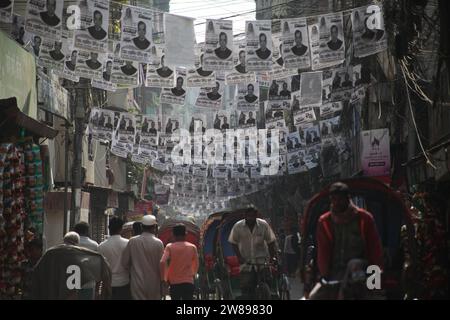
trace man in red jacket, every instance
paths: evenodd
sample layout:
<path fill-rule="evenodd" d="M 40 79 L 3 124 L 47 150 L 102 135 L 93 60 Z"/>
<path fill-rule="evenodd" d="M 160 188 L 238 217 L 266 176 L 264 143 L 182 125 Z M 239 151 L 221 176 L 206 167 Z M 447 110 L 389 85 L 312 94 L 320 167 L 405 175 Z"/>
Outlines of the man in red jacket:
<path fill-rule="evenodd" d="M 340 182 L 332 184 L 329 191 L 331 204 L 330 210 L 322 215 L 319 219 L 317 229 L 317 261 L 318 267 L 321 277 L 328 281 L 335 280 L 339 281 L 343 279 L 348 265 L 351 260 L 358 259 L 364 260 L 370 265 L 378 265 L 382 270 L 383 266 L 383 255 L 381 241 L 376 229 L 375 221 L 370 213 L 365 210 L 355 206 L 351 200 L 349 189 L 347 185 Z M 317 295 L 317 290 L 311 291 L 311 298 L 322 299 L 321 295 Z"/>

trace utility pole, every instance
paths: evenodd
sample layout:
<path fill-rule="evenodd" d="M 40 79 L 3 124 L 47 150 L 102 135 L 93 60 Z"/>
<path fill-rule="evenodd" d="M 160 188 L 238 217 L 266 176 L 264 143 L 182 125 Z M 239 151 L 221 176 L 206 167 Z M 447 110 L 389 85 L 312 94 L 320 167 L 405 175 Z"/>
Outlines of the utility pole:
<path fill-rule="evenodd" d="M 84 79 L 80 79 L 80 82 L 75 86 L 76 94 L 75 103 L 74 132 L 74 142 L 73 146 L 74 156 L 72 168 L 72 193 L 70 223 L 72 228 L 76 223 L 80 221 L 82 176 L 82 146 L 84 130 L 84 126 L 86 103 L 86 96 L 88 88 L 88 82 Z"/>

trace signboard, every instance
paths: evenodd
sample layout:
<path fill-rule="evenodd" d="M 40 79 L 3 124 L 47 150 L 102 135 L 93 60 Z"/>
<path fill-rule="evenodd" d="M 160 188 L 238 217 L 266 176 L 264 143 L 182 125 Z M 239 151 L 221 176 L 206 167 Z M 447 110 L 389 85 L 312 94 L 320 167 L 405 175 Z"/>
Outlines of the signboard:
<path fill-rule="evenodd" d="M 385 129 L 379 129 L 364 131 L 361 132 L 361 158 L 363 174 L 366 176 L 384 176 L 390 174 L 390 142 L 389 131 L 386 127 Z"/>

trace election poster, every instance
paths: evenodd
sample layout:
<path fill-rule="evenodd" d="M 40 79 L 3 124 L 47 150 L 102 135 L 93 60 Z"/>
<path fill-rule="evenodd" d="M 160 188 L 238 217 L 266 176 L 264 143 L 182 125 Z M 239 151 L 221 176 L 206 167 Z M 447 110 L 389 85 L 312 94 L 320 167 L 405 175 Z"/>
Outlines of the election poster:
<path fill-rule="evenodd" d="M 361 133 L 361 159 L 362 169 L 365 176 L 382 176 L 389 175 L 391 166 L 390 155 L 390 144 L 389 129 L 385 128 L 383 129 L 379 129 L 363 131 Z"/>
<path fill-rule="evenodd" d="M 300 149 L 298 150 L 292 151 L 287 154 L 287 162 L 288 174 L 295 174 L 308 171 L 308 167 L 306 166 L 305 157 L 305 151 L 304 149 Z"/>
<path fill-rule="evenodd" d="M 352 71 L 353 67 L 351 66 L 341 68 L 336 68 L 332 70 L 328 70 L 328 71 L 324 73 L 324 77 L 331 77 L 332 79 L 331 92 L 331 96 L 330 101 L 348 101 L 352 98 L 352 94 L 354 90 L 353 73 Z"/>
<path fill-rule="evenodd" d="M 292 69 L 308 69 L 311 67 L 308 32 L 306 18 L 298 18 L 294 19 L 285 19 L 281 20 L 282 29 L 281 42 L 282 55 L 281 56 L 284 62 L 284 67 Z"/>
<path fill-rule="evenodd" d="M 320 130 L 321 135 L 322 143 L 326 143 L 326 139 L 329 139 L 335 137 L 340 134 L 341 134 L 341 126 L 340 124 L 341 116 L 337 116 L 335 117 L 323 120 L 320 121 Z"/>
<path fill-rule="evenodd" d="M 241 83 L 252 83 L 256 81 L 256 76 L 254 72 L 249 72 L 246 67 L 246 40 L 239 40 L 234 42 L 234 48 L 233 55 L 234 61 L 234 69 L 226 73 L 226 85 L 233 85 Z"/>
<path fill-rule="evenodd" d="M 198 107 L 213 109 L 220 109 L 222 105 L 222 98 L 224 93 L 225 85 L 225 80 L 223 76 L 217 76 L 214 87 L 210 88 L 201 88 L 200 92 L 195 105 Z"/>
<path fill-rule="evenodd" d="M 272 80 L 269 88 L 268 99 L 267 103 L 269 108 L 274 109 L 280 109 L 289 110 L 291 107 L 291 100 L 292 96 L 291 87 L 291 78 L 283 78 L 285 79 Z"/>
<path fill-rule="evenodd" d="M 315 112 L 313 108 L 308 107 L 306 108 L 300 108 L 299 110 L 293 111 L 293 116 L 294 126 L 299 127 L 297 126 L 302 126 L 307 123 L 310 123 L 316 120 L 316 117 Z"/>
<path fill-rule="evenodd" d="M 320 107 L 322 104 L 322 72 L 306 72 L 302 73 L 300 83 L 300 105 L 304 107 Z"/>
<path fill-rule="evenodd" d="M 11 23 L 13 18 L 13 12 L 14 0 L 2 0 L 4 1 L 0 1 L 0 22 L 7 23 Z"/>
<path fill-rule="evenodd" d="M 230 70 L 233 68 L 233 25 L 231 20 L 215 20 L 207 19 L 206 23 L 205 44 L 204 49 L 205 49 L 203 65 L 205 71 Z"/>
<path fill-rule="evenodd" d="M 272 20 L 259 20 L 257 21 L 246 21 L 246 67 L 248 71 L 270 71 L 272 68 L 272 45 L 271 28 Z"/>
<path fill-rule="evenodd" d="M 341 115 L 341 114 L 343 110 L 343 102 L 341 101 L 335 101 L 337 102 L 333 102 L 325 104 L 320 107 L 320 117 L 322 120 L 332 118 Z"/>
<path fill-rule="evenodd" d="M 63 71 L 61 74 L 57 72 L 55 73 L 59 76 L 68 80 L 75 82 L 79 82 L 79 77 L 76 73 L 76 69 L 78 62 L 78 50 L 74 49 L 71 45 L 66 42 L 63 41 L 63 46 L 65 49 L 66 47 L 64 44 L 68 44 L 64 62 L 64 66 Z"/>
<path fill-rule="evenodd" d="M 156 117 L 152 116 L 143 116 L 142 119 L 141 133 L 139 147 L 139 154 L 147 157 L 151 159 L 157 158 L 158 154 L 158 145 L 159 135 L 157 129 L 157 121 Z"/>
<path fill-rule="evenodd" d="M 236 86 L 237 94 L 236 92 L 237 100 L 237 110 L 259 110 L 259 87 L 257 83 L 241 83 Z"/>
<path fill-rule="evenodd" d="M 213 118 L 214 118 L 213 123 L 213 128 L 219 130 L 225 130 L 230 129 L 230 114 L 229 112 L 224 110 L 219 110 L 221 111 L 216 112 Z"/>
<path fill-rule="evenodd" d="M 198 113 L 193 113 L 191 117 L 190 118 L 189 126 L 188 130 L 190 134 L 204 134 L 207 128 L 206 118 L 206 114 L 204 113 L 196 112 Z"/>
<path fill-rule="evenodd" d="M 314 168 L 319 166 L 320 164 L 321 145 L 320 144 L 316 144 L 316 145 L 310 147 L 306 149 L 306 154 L 304 159 L 307 167 L 310 170 Z"/>
<path fill-rule="evenodd" d="M 161 103 L 166 103 L 174 105 L 179 105 L 183 106 L 185 104 L 186 94 L 185 86 L 186 80 L 186 69 L 182 68 L 176 68 L 176 78 L 175 87 L 169 88 L 164 88 L 161 92 Z"/>
<path fill-rule="evenodd" d="M 153 16 L 153 11 L 143 8 L 132 6 L 124 5 L 122 6 L 121 29 L 121 42 L 120 57 L 125 60 L 135 61 L 145 63 L 152 63 L 152 28 L 153 24 L 152 20 Z"/>
<path fill-rule="evenodd" d="M 289 133 L 287 137 L 287 143 L 286 141 L 287 151 L 290 152 L 295 151 L 306 147 L 306 143 L 304 139 L 302 140 L 300 137 L 299 131 L 296 131 Z"/>
<path fill-rule="evenodd" d="M 112 80 L 112 75 L 114 60 L 114 56 L 112 53 L 108 53 L 106 57 L 108 57 L 107 58 L 103 66 L 102 75 L 101 79 L 92 79 L 91 85 L 95 88 L 96 88 L 112 92 L 115 92 L 117 88 L 117 84 L 113 83 Z"/>
<path fill-rule="evenodd" d="M 156 65 L 147 65 L 147 69 L 145 87 L 169 88 L 173 88 L 175 80 L 174 78 L 175 74 L 174 71 L 165 64 L 165 57 L 166 56 L 162 55 L 160 60 L 159 65 L 155 66 Z"/>
<path fill-rule="evenodd" d="M 316 125 L 312 123 L 308 123 L 302 126 L 302 127 L 305 137 L 305 142 L 307 147 L 309 147 L 316 144 L 320 144 L 321 143 L 320 130 L 319 125 Z"/>
<path fill-rule="evenodd" d="M 26 8 L 25 26 L 25 30 L 35 35 L 55 40 L 60 40 L 61 36 L 63 8 L 63 1 L 51 0 L 28 0 Z"/>
<path fill-rule="evenodd" d="M 257 113 L 257 111 L 238 111 L 238 127 L 241 128 L 245 128 L 256 127 L 257 123 L 256 119 Z"/>
<path fill-rule="evenodd" d="M 266 109 L 265 116 L 266 116 L 265 123 L 265 128 L 269 130 L 282 128 L 286 127 L 286 124 L 284 116 L 284 111 L 282 110 L 272 109 L 267 106 L 266 105 Z"/>
<path fill-rule="evenodd" d="M 39 65 L 56 71 L 57 72 L 62 72 L 64 68 L 64 61 L 65 55 L 62 50 L 62 42 L 48 39 L 43 39 L 40 49 L 39 57 L 37 61 Z"/>
<path fill-rule="evenodd" d="M 211 88 L 216 85 L 216 77 L 215 72 L 211 71 L 206 71 L 204 68 L 204 54 L 201 48 L 197 48 L 199 58 L 196 67 L 197 68 L 189 69 L 187 73 L 187 87 L 196 87 Z"/>
<path fill-rule="evenodd" d="M 91 114 L 89 122 L 90 129 L 92 134 L 92 138 L 96 140 L 106 140 L 111 141 L 114 127 L 114 112 L 106 109 L 93 108 L 91 111 Z"/>
<path fill-rule="evenodd" d="M 106 0 L 91 0 L 93 1 L 78 0 L 77 4 L 80 10 L 81 25 L 80 28 L 74 28 L 74 47 L 86 51 L 93 51 L 101 53 L 107 53 L 108 49 L 109 12 L 110 1 Z"/>
<path fill-rule="evenodd" d="M 243 178 L 249 178 L 249 173 L 248 168 L 241 164 L 240 165 L 236 165 L 232 166 L 231 171 L 231 177 L 232 179 Z"/>
<path fill-rule="evenodd" d="M 78 52 L 77 65 L 76 63 L 75 74 L 80 77 L 91 79 L 102 79 L 102 71 L 103 65 L 105 61 L 105 54 L 100 54 L 97 52 L 82 51 L 80 49 Z"/>
<path fill-rule="evenodd" d="M 11 27 L 10 34 L 11 38 L 16 41 L 19 45 L 24 46 L 33 42 L 33 35 L 25 30 L 25 18 L 22 16 L 15 14 L 13 14 Z"/>
<path fill-rule="evenodd" d="M 381 4 L 370 4 L 372 5 L 353 9 L 351 17 L 352 23 L 353 37 L 354 55 L 361 58 L 387 50 L 387 36 L 385 30 L 382 6 Z"/>
<path fill-rule="evenodd" d="M 139 66 L 139 63 L 134 61 L 128 60 L 124 60 L 120 58 L 115 55 L 114 58 L 112 67 L 111 82 L 112 82 L 118 85 L 133 87 L 138 85 L 138 80 L 139 74 L 138 70 Z"/>
<path fill-rule="evenodd" d="M 272 70 L 268 71 L 269 77 L 274 80 L 286 78 L 298 74 L 298 68 L 290 68 L 286 67 L 285 62 L 283 56 L 283 44 L 281 40 L 281 34 L 277 33 L 272 35 L 273 47 L 273 56 L 272 54 L 273 63 Z"/>
<path fill-rule="evenodd" d="M 341 64 L 345 59 L 345 45 L 343 29 L 343 15 L 341 11 L 337 13 L 327 14 L 308 18 L 308 28 L 311 56 L 312 70 L 317 70 Z"/>

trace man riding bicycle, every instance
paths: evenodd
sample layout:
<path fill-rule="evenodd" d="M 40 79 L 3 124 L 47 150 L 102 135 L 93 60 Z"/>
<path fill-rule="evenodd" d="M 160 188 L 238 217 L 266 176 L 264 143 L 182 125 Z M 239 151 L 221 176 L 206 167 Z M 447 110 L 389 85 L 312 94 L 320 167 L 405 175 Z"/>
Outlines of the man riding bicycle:
<path fill-rule="evenodd" d="M 312 290 L 310 299 L 336 299 L 340 290 L 340 285 L 322 287 L 323 284 L 329 284 L 335 282 L 339 284 L 349 277 L 349 272 L 355 274 L 365 270 L 358 261 L 364 261 L 369 265 L 376 265 L 383 269 L 383 255 L 381 241 L 377 231 L 375 222 L 371 214 L 365 210 L 358 207 L 352 202 L 348 186 L 343 183 L 338 182 L 331 185 L 329 192 L 331 205 L 329 211 L 320 216 L 317 228 L 317 264 L 322 280 L 322 284 L 319 284 Z"/>
<path fill-rule="evenodd" d="M 250 299 L 255 290 L 257 283 L 257 276 L 254 267 L 255 265 L 262 265 L 267 262 L 276 260 L 276 238 L 274 233 L 269 224 L 264 220 L 257 217 L 257 210 L 253 207 L 246 209 L 245 218 L 237 222 L 232 229 L 228 240 L 232 245 L 240 264 L 240 283 L 243 299 Z"/>

